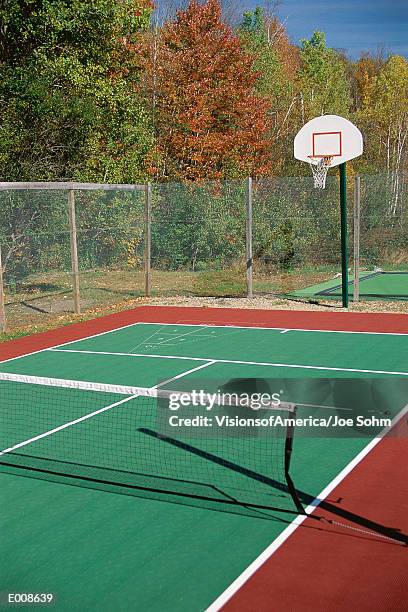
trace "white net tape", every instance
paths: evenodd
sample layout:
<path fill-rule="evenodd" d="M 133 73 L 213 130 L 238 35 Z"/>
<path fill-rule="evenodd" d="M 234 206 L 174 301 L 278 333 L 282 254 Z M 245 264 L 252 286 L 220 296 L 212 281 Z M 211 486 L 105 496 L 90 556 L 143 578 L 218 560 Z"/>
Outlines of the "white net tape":
<path fill-rule="evenodd" d="M 310 161 L 310 165 L 312 170 L 314 181 L 314 187 L 320 189 L 324 189 L 325 187 L 328 170 L 330 168 L 333 157 L 330 156 L 320 158 L 317 164 L 313 163 L 312 160 Z M 316 158 L 311 158 L 312 159 Z"/>

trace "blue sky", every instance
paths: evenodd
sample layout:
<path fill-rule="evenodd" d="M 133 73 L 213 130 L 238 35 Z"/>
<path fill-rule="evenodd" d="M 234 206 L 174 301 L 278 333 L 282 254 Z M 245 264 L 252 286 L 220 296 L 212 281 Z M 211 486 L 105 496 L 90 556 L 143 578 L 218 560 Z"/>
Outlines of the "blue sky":
<path fill-rule="evenodd" d="M 326 33 L 328 46 L 345 50 L 350 57 L 357 59 L 362 51 L 370 51 L 374 53 L 382 46 L 386 54 L 400 54 L 408 58 L 408 0 L 280 0 L 277 14 L 285 23 L 291 39 L 297 45 L 302 38 L 310 38 L 314 30 L 320 30 Z M 224 7 L 235 23 L 240 19 L 244 11 L 253 9 L 258 5 L 263 6 L 267 4 L 272 7 L 275 0 L 221 0 Z M 153 0 L 158 10 L 159 20 L 174 14 L 175 9 L 187 4 L 189 0 Z"/>
<path fill-rule="evenodd" d="M 361 51 L 368 50 L 374 52 L 380 47 L 384 47 L 385 52 L 402 55 L 408 58 L 408 0 L 283 0 L 278 7 L 278 16 L 286 22 L 287 30 L 293 42 L 298 43 L 301 38 L 309 38 L 315 29 L 325 31 L 328 46 L 343 49 L 353 58 L 359 57 Z M 262 4 L 262 0 L 247 0 L 245 3 L 250 9 Z"/>

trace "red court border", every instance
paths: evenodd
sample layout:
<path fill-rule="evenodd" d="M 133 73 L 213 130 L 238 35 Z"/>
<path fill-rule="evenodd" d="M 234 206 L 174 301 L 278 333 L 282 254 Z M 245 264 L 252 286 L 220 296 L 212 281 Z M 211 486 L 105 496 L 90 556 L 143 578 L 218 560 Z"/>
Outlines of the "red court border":
<path fill-rule="evenodd" d="M 143 306 L 130 310 L 121 312 L 37 334 L 2 343 L 0 343 L 0 361 L 76 340 L 138 322 L 177 323 L 225 325 L 260 326 L 273 328 L 348 331 L 358 331 L 390 333 L 408 333 L 408 316 L 403 314 L 351 313 L 316 312 L 243 309 L 202 308 L 154 306 Z"/>
<path fill-rule="evenodd" d="M 408 609 L 408 546 L 379 539 L 366 533 L 345 529 L 341 527 L 323 525 L 323 530 L 311 519 L 307 519 L 270 558 L 263 564 L 222 608 L 222 612 L 246 612 L 252 610 L 259 612 L 402 612 Z M 407 488 L 408 439 L 395 437 L 382 440 L 328 497 L 334 505 L 381 524 L 408 533 Z M 322 509 L 316 509 L 316 514 L 347 524 L 354 528 L 359 527 Z"/>
<path fill-rule="evenodd" d="M 319 530 L 315 522 L 308 518 L 303 524 L 243 586 L 230 600 L 223 609 L 237 612 L 255 610 L 259 612 L 285 611 L 296 612 L 344 612 L 355 609 L 360 612 L 399 611 L 406 609 L 408 598 L 408 547 L 382 541 L 369 536 L 334 527 Z M 224 309 L 146 306 L 0 344 L 0 361 L 139 322 L 176 323 L 275 327 L 279 328 L 408 334 L 408 316 L 401 314 L 380 314 L 285 311 L 241 309 Z M 408 532 L 408 481 L 407 476 L 408 454 L 408 441 L 403 438 L 392 438 L 381 441 L 369 454 L 330 495 L 331 501 L 341 498 L 340 505 L 350 511 L 393 528 Z M 320 515 L 328 513 L 319 510 Z"/>

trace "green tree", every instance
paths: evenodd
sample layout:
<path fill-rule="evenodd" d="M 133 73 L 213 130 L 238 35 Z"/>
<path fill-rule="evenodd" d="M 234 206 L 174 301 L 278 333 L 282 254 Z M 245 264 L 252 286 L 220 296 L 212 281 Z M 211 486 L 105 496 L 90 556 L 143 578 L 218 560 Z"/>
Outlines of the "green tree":
<path fill-rule="evenodd" d="M 305 39 L 301 41 L 300 57 L 302 65 L 299 74 L 299 87 L 301 94 L 301 106 L 300 111 L 302 124 L 314 117 L 319 115 L 332 113 L 347 117 L 350 113 L 351 103 L 351 89 L 347 74 L 347 67 L 345 59 L 334 50 L 327 47 L 324 33 L 316 31 L 309 41 Z"/>
<path fill-rule="evenodd" d="M 0 11 L 0 157 L 0 174 L 3 180 L 58 180 L 69 179 L 117 182 L 134 182 L 145 176 L 144 159 L 152 144 L 152 135 L 149 116 L 135 91 L 140 70 L 129 50 L 129 43 L 135 41 L 148 26 L 151 7 L 150 0 L 95 0 L 91 2 L 84 0 L 5 0 Z"/>
<path fill-rule="evenodd" d="M 254 69 L 260 74 L 256 84 L 256 91 L 263 97 L 267 99 L 270 105 L 271 126 L 270 137 L 270 150 L 274 175 L 282 172 L 292 157 L 293 123 L 296 116 L 296 108 L 299 95 L 296 82 L 296 77 L 299 67 L 299 54 L 297 48 L 291 44 L 284 27 L 276 18 L 267 16 L 262 8 L 258 7 L 252 12 L 246 12 L 239 30 L 241 38 L 246 49 L 255 56 Z"/>

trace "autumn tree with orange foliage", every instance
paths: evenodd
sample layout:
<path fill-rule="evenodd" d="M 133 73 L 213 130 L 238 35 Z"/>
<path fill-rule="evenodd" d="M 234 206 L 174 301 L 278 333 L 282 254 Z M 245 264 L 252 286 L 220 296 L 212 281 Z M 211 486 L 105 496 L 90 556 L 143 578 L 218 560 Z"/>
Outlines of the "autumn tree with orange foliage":
<path fill-rule="evenodd" d="M 352 88 L 355 110 L 360 109 L 365 104 L 371 85 L 373 79 L 378 76 L 384 66 L 385 60 L 381 55 L 375 56 L 366 53 L 361 56 L 358 61 L 351 65 Z"/>
<path fill-rule="evenodd" d="M 187 9 L 178 12 L 176 20 L 165 25 L 161 32 L 151 36 L 142 49 L 145 72 L 145 87 L 154 117 L 157 144 L 150 170 L 157 180 L 167 179 L 195 181 L 205 178 L 213 179 L 251 175 L 256 176 L 269 174 L 271 170 L 268 135 L 270 130 L 269 107 L 267 101 L 255 93 L 255 86 L 259 75 L 254 70 L 254 57 L 243 50 L 239 39 L 221 19 L 221 9 L 219 0 L 209 0 L 201 5 L 195 0 L 191 0 Z"/>

